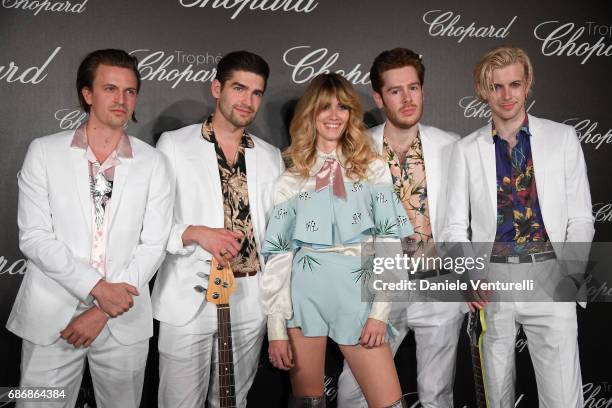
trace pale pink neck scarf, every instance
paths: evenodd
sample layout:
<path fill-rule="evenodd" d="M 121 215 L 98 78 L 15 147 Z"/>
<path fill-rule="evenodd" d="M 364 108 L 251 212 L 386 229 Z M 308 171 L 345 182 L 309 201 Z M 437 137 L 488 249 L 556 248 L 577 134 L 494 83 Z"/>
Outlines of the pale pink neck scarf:
<path fill-rule="evenodd" d="M 328 186 L 332 187 L 333 194 L 337 197 L 345 200 L 347 199 L 347 195 L 342 174 L 341 167 L 337 160 L 330 158 L 326 158 L 322 168 L 317 173 L 315 177 L 316 181 L 315 191 L 318 192 Z"/>

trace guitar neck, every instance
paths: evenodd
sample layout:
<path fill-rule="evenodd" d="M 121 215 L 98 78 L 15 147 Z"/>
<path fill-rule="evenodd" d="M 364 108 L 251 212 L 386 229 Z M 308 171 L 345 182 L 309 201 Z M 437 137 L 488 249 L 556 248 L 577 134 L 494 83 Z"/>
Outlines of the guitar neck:
<path fill-rule="evenodd" d="M 236 408 L 235 396 L 234 375 L 232 339 L 230 308 L 228 304 L 217 304 L 218 336 L 218 355 L 220 408 Z"/>
<path fill-rule="evenodd" d="M 480 357 L 480 348 L 476 345 L 471 345 L 471 350 L 473 369 L 474 376 L 475 390 L 476 404 L 478 408 L 487 408 L 486 396 L 484 386 L 483 374 L 482 370 L 483 370 Z"/>
<path fill-rule="evenodd" d="M 475 389 L 476 408 L 488 408 L 488 404 L 485 387 L 485 378 L 481 358 L 481 352 L 480 347 L 485 329 L 480 323 L 481 311 L 470 312 L 468 319 L 468 335 L 470 339 L 470 348 L 472 360 Z"/>

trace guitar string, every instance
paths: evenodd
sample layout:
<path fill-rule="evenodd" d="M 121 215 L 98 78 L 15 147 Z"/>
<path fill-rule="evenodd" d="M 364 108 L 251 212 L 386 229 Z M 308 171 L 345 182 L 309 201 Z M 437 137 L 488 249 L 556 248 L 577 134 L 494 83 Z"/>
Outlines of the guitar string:
<path fill-rule="evenodd" d="M 224 256 L 224 261 L 227 265 L 221 270 L 222 278 L 221 293 L 228 306 L 218 310 L 222 316 L 222 321 L 218 324 L 222 338 L 226 341 L 220 351 L 224 365 L 219 369 L 229 370 L 228 374 L 222 373 L 220 375 L 220 381 L 222 389 L 226 393 L 219 396 L 230 401 L 224 401 L 230 404 L 233 397 L 233 389 L 231 382 L 233 378 L 233 370 L 229 363 L 232 363 L 230 354 L 231 350 L 231 339 L 230 322 L 228 322 L 230 314 L 229 303 L 229 288 L 224 285 L 225 282 L 229 282 L 229 266 L 230 264 Z M 230 395 L 226 394 L 231 391 Z"/>
<path fill-rule="evenodd" d="M 221 293 L 222 297 L 226 302 L 227 307 L 222 309 L 218 309 L 218 320 L 221 313 L 223 322 L 218 322 L 218 330 L 222 336 L 226 343 L 220 351 L 220 357 L 224 362 L 223 370 L 229 370 L 229 374 L 220 374 L 220 387 L 229 388 L 232 394 L 228 397 L 220 396 L 222 400 L 227 398 L 231 401 L 225 401 L 226 405 L 230 403 L 233 408 L 236 403 L 231 404 L 234 390 L 232 389 L 233 373 L 233 356 L 229 354 L 232 353 L 231 324 L 230 317 L 229 284 L 227 288 L 224 283 L 229 281 L 229 271 L 231 271 L 231 263 L 223 256 L 224 267 L 221 272 L 222 277 L 221 288 Z M 230 205 L 230 230 L 234 232 L 234 224 L 233 209 Z M 227 190 L 231 189 L 229 183 L 225 180 Z"/>
<path fill-rule="evenodd" d="M 222 278 L 220 291 L 221 299 L 226 300 L 226 308 L 219 308 L 220 304 L 217 304 L 218 334 L 219 359 L 224 361 L 223 368 L 220 360 L 218 365 L 220 371 L 219 386 L 220 402 L 223 407 L 235 407 L 235 401 L 232 401 L 234 391 L 230 381 L 233 381 L 233 356 L 229 354 L 232 350 L 231 345 L 231 324 L 226 321 L 230 319 L 229 286 L 225 288 L 224 283 L 229 282 L 228 277 L 228 271 L 231 266 L 229 261 L 223 256 L 224 267 L 221 271 Z M 230 205 L 230 221 L 231 219 L 230 231 L 234 232 L 234 224 L 233 209 Z M 222 392 L 226 387 L 232 391 L 230 397 L 225 397 Z M 229 193 L 230 187 L 228 182 L 221 177 L 221 181 Z M 221 338 L 225 339 L 225 346 L 230 346 L 229 351 L 226 349 L 229 347 L 221 347 Z M 230 370 L 228 375 L 221 373 L 221 368 Z M 218 320 L 221 316 L 221 321 Z M 224 151 L 223 155 L 225 159 Z"/>

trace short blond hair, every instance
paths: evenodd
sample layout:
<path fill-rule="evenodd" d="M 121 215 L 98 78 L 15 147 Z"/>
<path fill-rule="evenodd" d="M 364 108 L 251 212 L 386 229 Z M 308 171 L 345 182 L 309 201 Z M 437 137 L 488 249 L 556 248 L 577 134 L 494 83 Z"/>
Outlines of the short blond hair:
<path fill-rule="evenodd" d="M 492 77 L 493 71 L 517 63 L 522 64 L 527 82 L 527 93 L 529 94 L 534 81 L 534 76 L 532 64 L 526 52 L 522 49 L 518 47 L 506 45 L 502 45 L 491 50 L 482 56 L 479 62 L 474 69 L 473 74 L 475 89 L 477 97 L 482 101 L 486 101 L 488 94 L 495 89 L 492 82 Z"/>
<path fill-rule="evenodd" d="M 317 154 L 316 147 L 316 117 L 331 100 L 335 96 L 340 103 L 348 107 L 350 115 L 343 135 L 339 145 L 340 151 L 346 159 L 346 175 L 357 180 L 366 178 L 370 162 L 377 156 L 373 151 L 370 138 L 367 134 L 362 118 L 363 114 L 363 109 L 356 91 L 346 79 L 335 73 L 317 75 L 309 85 L 298 102 L 289 129 L 291 144 L 283 154 L 289 170 L 298 174 L 302 177 L 307 178 L 316 161 Z"/>

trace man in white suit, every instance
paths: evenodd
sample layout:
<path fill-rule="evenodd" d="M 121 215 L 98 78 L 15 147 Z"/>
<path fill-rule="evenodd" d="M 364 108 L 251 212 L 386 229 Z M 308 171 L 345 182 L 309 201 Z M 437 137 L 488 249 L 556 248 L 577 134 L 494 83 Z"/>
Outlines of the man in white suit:
<path fill-rule="evenodd" d="M 452 145 L 459 139 L 458 135 L 419 123 L 423 113 L 423 87 L 425 67 L 420 56 L 412 51 L 404 48 L 397 48 L 380 53 L 374 61 L 370 73 L 375 103 L 385 112 L 386 122 L 370 130 L 374 147 L 388 162 L 396 190 L 406 210 L 415 231 L 411 245 L 417 245 L 422 248 L 430 248 L 441 232 L 446 204 L 446 182 Z M 409 331 L 414 330 L 417 350 L 418 393 L 422 407 L 453 407 L 453 386 L 458 337 L 464 314 L 465 304 L 454 302 L 417 301 L 413 296 L 408 302 L 391 302 L 390 324 L 400 332 L 389 340 L 394 354 Z M 365 400 L 346 362 L 339 380 L 338 403 L 340 408 L 367 407 Z M 418 279 L 436 278 L 449 272 L 442 270 L 422 270 L 410 277 Z"/>
<path fill-rule="evenodd" d="M 126 135 L 123 127 L 133 115 L 140 84 L 137 60 L 124 51 L 108 49 L 91 52 L 82 62 L 77 73 L 77 89 L 82 108 L 89 113 L 88 121 L 74 131 L 67 131 L 37 139 L 31 143 L 18 178 L 19 190 L 18 219 L 20 249 L 28 259 L 28 270 L 21 285 L 7 325 L 8 329 L 22 338 L 21 387 L 62 387 L 66 396 L 62 403 L 45 402 L 46 406 L 75 406 L 86 358 L 89 363 L 97 404 L 101 407 L 139 407 L 149 340 L 153 333 L 148 283 L 163 260 L 170 227 L 174 192 L 173 183 L 164 156 L 142 141 Z M 26 401 L 17 406 L 30 406 Z"/>
<path fill-rule="evenodd" d="M 273 208 L 272 193 L 273 183 L 284 169 L 280 150 L 247 132 L 245 128 L 253 121 L 262 101 L 269 72 L 268 64 L 260 57 L 247 51 L 230 52 L 220 60 L 211 90 L 216 102 L 214 113 L 204 122 L 162 134 L 157 147 L 169 158 L 177 186 L 173 226 L 167 249 L 169 253 L 156 282 L 153 293 L 154 317 L 160 321 L 159 347 L 160 363 L 159 407 L 203 407 L 208 393 L 208 406 L 219 407 L 219 382 L 216 305 L 204 301 L 212 257 L 222 263 L 229 259 L 235 278 L 236 290 L 230 298 L 236 407 L 245 407 L 247 394 L 255 376 L 265 330 L 265 319 L 259 301 L 259 282 L 263 268 L 263 259 L 259 252 L 264 238 L 267 215 Z"/>
<path fill-rule="evenodd" d="M 583 154 L 574 129 L 569 126 L 527 115 L 524 105 L 533 81 L 533 67 L 523 49 L 501 45 L 483 56 L 474 71 L 476 94 L 490 106 L 492 122 L 458 142 L 451 161 L 448 210 L 444 238 L 448 242 L 488 243 L 490 262 L 488 270 L 489 279 L 534 280 L 537 302 L 522 302 L 526 294 L 517 292 L 506 294 L 506 301 L 488 303 L 486 296 L 473 299 L 472 308 L 484 308 L 486 331 L 483 345 L 485 380 L 490 407 L 515 407 L 514 387 L 515 373 L 514 347 L 518 326 L 522 326 L 527 337 L 538 386 L 539 406 L 549 408 L 583 407 L 583 400 L 577 337 L 576 311 L 574 302 L 553 302 L 553 292 L 547 300 L 540 295 L 560 282 L 559 262 L 580 243 L 590 243 L 594 234 L 589 186 Z"/>

